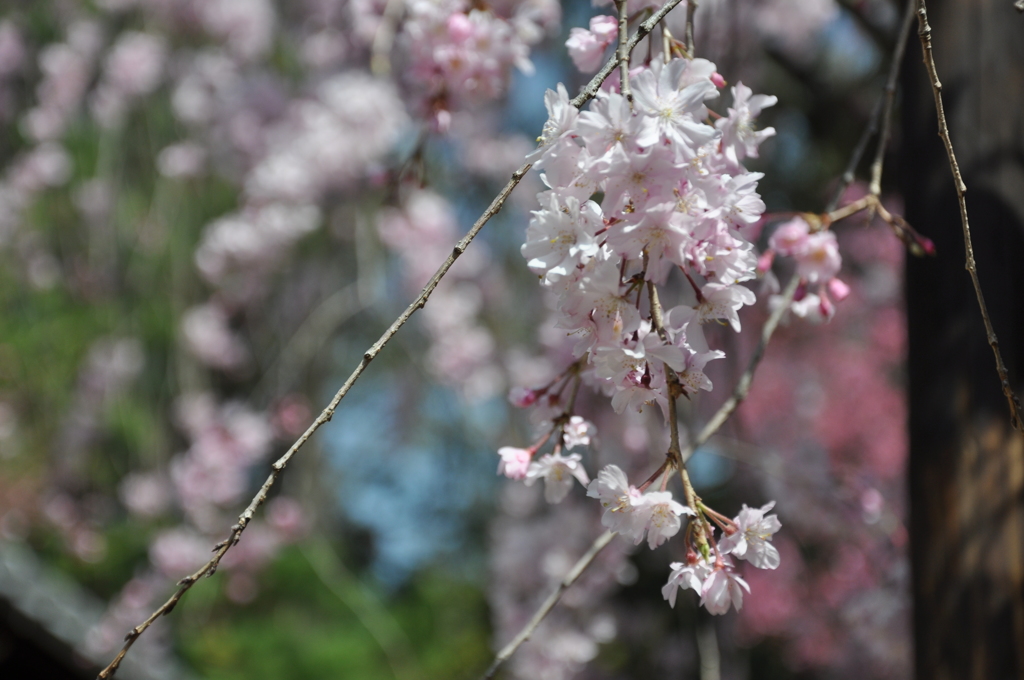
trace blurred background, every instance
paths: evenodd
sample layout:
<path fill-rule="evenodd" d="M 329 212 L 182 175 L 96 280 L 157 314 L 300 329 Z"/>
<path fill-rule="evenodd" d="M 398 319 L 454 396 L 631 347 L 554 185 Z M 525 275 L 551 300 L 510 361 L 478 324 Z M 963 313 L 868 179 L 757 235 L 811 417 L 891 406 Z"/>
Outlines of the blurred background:
<path fill-rule="evenodd" d="M 611 9 L 582 1 L 212 0 L 8 0 L 0 5 L 0 609 L 0 667 L 5 677 L 92 677 L 119 649 L 124 635 L 173 592 L 174 582 L 204 563 L 281 454 L 328 401 L 368 347 L 410 301 L 530 150 L 546 119 L 544 91 L 562 81 L 572 93 L 587 80 L 565 52 L 568 31 Z M 495 476 L 497 447 L 532 443 L 532 425 L 505 397 L 511 387 L 543 385 L 569 364 L 569 349 L 519 251 L 541 181 L 533 172 L 467 251 L 428 304 L 369 367 L 333 418 L 296 457 L 215 577 L 201 581 L 133 647 L 120 675 L 127 678 L 477 678 L 601 529 L 596 506 L 578 487 L 562 505 L 547 506 L 539 491 Z M 641 552 L 615 540 L 503 672 L 507 678 L 906 678 L 913 672 L 906 488 L 906 346 L 902 246 L 882 224 L 856 218 L 836 226 L 851 294 L 826 326 L 795 320 L 779 331 L 739 414 L 690 463 L 698 494 L 724 513 L 777 500 L 779 571 L 746 574 L 752 589 L 741 612 L 712 618 L 687 597 L 671 610 L 659 594 L 680 545 Z M 823 210 L 881 93 L 903 7 L 890 0 L 703 0 L 696 15 L 696 47 L 728 80 L 780 98 L 759 120 L 777 131 L 753 164 L 770 214 Z M 611 461 L 633 472 L 654 469 L 664 452 L 665 432 L 657 412 L 615 416 L 602 396 L 584 393 L 579 408 L 599 432 L 583 460 L 592 473 Z M 710 374 L 717 388 L 685 405 L 684 422 L 695 429 L 725 398 L 747 361 L 767 309 L 744 309 L 742 335 L 718 328 L 711 341 L 731 356 Z M 482 40 L 465 54 L 452 45 L 451 15 L 473 11 Z M 895 213 L 903 209 L 894 173 L 884 174 L 883 198 Z M 675 35 L 683 35 L 684 4 L 668 19 Z M 867 185 L 855 181 L 845 200 L 864 195 Z"/>

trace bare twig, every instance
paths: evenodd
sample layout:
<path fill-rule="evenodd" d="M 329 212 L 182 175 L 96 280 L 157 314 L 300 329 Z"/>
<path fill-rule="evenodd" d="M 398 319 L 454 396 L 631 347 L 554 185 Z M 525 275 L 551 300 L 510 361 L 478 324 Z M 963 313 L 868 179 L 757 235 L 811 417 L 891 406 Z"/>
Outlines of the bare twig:
<path fill-rule="evenodd" d="M 110 664 L 99 673 L 98 680 L 105 680 L 113 676 L 127 653 L 139 637 L 160 617 L 170 613 L 184 594 L 200 579 L 214 574 L 227 551 L 237 543 L 258 509 L 266 500 L 270 490 L 291 459 L 318 429 L 332 419 L 336 409 L 369 364 L 413 314 L 424 306 L 440 281 L 488 221 L 499 212 L 508 197 L 532 166 L 528 162 L 514 172 L 508 183 L 503 187 L 464 237 L 460 240 L 417 297 L 364 354 L 360 362 L 325 408 L 307 429 L 271 467 L 270 475 L 231 528 L 228 537 L 214 546 L 214 556 L 198 570 L 180 580 L 177 589 L 166 602 L 157 609 L 144 621 L 130 630 L 125 637 L 125 643 Z M 596 95 L 601 85 L 619 62 L 619 55 L 615 54 L 571 102 L 576 108 L 580 108 Z M 669 0 L 662 8 L 642 23 L 627 44 L 629 52 L 682 0 Z"/>
<path fill-rule="evenodd" d="M 694 30 L 694 16 L 698 6 L 697 0 L 687 0 L 687 13 L 685 31 L 685 36 L 686 50 L 688 55 L 691 59 L 695 57 Z"/>
<path fill-rule="evenodd" d="M 491 665 L 483 675 L 481 680 L 488 680 L 493 677 L 498 669 L 518 648 L 522 643 L 529 639 L 538 626 L 557 603 L 563 594 L 579 577 L 598 555 L 610 542 L 617 533 L 610 531 L 606 531 L 597 538 L 587 551 L 577 562 L 535 613 L 527 624 L 496 656 Z"/>
<path fill-rule="evenodd" d="M 870 193 L 876 196 L 881 194 L 881 179 L 885 152 L 890 138 L 892 113 L 900 67 L 902 63 L 908 36 L 914 16 L 914 6 L 915 0 L 907 0 L 907 5 L 900 27 L 883 96 L 884 100 L 881 132 L 871 170 Z"/>
<path fill-rule="evenodd" d="M 763 357 L 767 345 L 784 315 L 788 312 L 799 284 L 799 277 L 794 275 L 787 285 L 781 296 L 777 307 L 769 317 L 762 328 L 759 342 L 748 364 L 747 368 L 741 376 L 733 392 L 712 417 L 698 435 L 682 453 L 683 462 L 687 461 L 693 453 L 709 440 L 735 411 L 749 393 L 754 373 Z"/>
<path fill-rule="evenodd" d="M 988 342 L 993 352 L 997 370 L 1003 393 L 1007 401 L 1012 425 L 1017 430 L 1023 430 L 1020 409 L 1020 403 L 1010 383 L 1009 376 L 1001 355 L 997 338 L 993 328 L 981 288 L 976 267 L 965 199 L 967 189 L 961 175 L 951 142 L 942 99 L 942 85 L 938 77 L 932 50 L 931 32 L 924 0 L 917 0 L 918 33 L 922 48 L 923 58 L 933 92 L 938 121 L 939 135 L 945 147 L 956 189 L 964 239 L 966 258 L 965 266 L 971 278 L 984 324 Z"/>
<path fill-rule="evenodd" d="M 629 79 L 629 61 L 630 51 L 628 45 L 628 15 L 627 0 L 616 0 L 615 4 L 618 14 L 618 38 L 617 57 L 619 61 L 620 77 L 620 92 L 632 106 L 633 99 Z"/>
<path fill-rule="evenodd" d="M 873 110 L 868 124 L 863 131 L 857 143 L 837 186 L 835 193 L 826 206 L 826 211 L 830 211 L 835 209 L 848 187 L 852 184 L 856 177 L 856 169 L 860 162 L 871 138 L 877 133 L 885 98 L 883 94 L 877 101 Z"/>
<path fill-rule="evenodd" d="M 886 122 L 880 139 L 875 161 L 872 166 L 872 176 L 874 180 L 876 164 L 884 160 L 884 149 L 888 142 L 892 108 L 895 98 L 889 94 L 894 92 L 909 31 L 905 14 L 890 63 L 886 86 L 876 103 L 867 126 L 862 133 L 843 173 L 836 191 L 833 197 L 826 206 L 826 212 L 831 212 L 836 208 L 846 190 L 856 177 L 856 169 L 860 162 L 870 140 L 879 130 L 880 123 L 884 116 Z M 880 185 L 881 170 L 879 165 L 878 182 Z M 912 5 L 916 0 L 908 0 Z"/>
<path fill-rule="evenodd" d="M 721 664 L 720 651 L 716 633 L 714 619 L 705 620 L 697 625 L 696 638 L 699 660 L 700 680 L 721 680 Z"/>
<path fill-rule="evenodd" d="M 337 407 L 366 368 L 388 342 L 418 309 L 423 307 L 440 281 L 458 258 L 466 249 L 485 224 L 500 210 L 508 196 L 530 169 L 531 164 L 527 163 L 514 172 L 511 178 L 468 232 L 455 246 L 445 261 L 430 279 L 417 298 L 399 316 L 384 333 L 364 354 L 360 362 L 327 406 L 307 429 L 279 459 L 273 463 L 271 473 L 255 496 L 239 517 L 226 539 L 217 544 L 213 558 L 196 572 L 179 581 L 178 588 L 172 596 L 145 621 L 128 632 L 124 645 L 115 658 L 99 675 L 100 680 L 112 677 L 124 656 L 141 634 L 158 618 L 171 612 L 178 601 L 199 579 L 214 574 L 225 553 L 237 543 L 246 527 L 253 518 L 257 510 L 265 501 L 270 490 L 291 459 L 319 428 L 331 420 Z"/>

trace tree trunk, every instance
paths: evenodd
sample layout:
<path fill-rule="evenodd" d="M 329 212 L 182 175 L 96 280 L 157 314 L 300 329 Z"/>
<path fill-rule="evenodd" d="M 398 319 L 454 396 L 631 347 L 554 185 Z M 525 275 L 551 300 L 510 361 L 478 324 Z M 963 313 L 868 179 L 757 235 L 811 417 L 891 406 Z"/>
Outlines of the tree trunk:
<path fill-rule="evenodd" d="M 909 336 L 910 521 L 916 673 L 919 680 L 1024 680 L 1024 436 L 1012 430 L 973 288 L 964 267 L 964 245 L 955 188 L 937 128 L 934 102 L 915 35 L 911 37 L 904 70 L 903 131 L 901 179 L 908 221 L 936 242 L 938 257 L 908 261 L 906 286 Z M 978 272 L 1001 349 L 1018 395 L 1024 385 L 1024 18 L 1010 0 L 928 1 L 935 56 L 953 144 L 964 178 Z"/>

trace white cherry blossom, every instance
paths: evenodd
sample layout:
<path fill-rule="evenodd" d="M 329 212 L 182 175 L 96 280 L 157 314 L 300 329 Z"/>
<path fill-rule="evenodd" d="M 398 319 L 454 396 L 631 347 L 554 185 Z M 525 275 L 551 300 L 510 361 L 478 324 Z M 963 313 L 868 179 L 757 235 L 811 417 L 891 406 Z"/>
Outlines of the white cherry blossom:
<path fill-rule="evenodd" d="M 725 536 L 719 543 L 719 547 L 723 554 L 729 554 L 749 562 L 754 566 L 763 569 L 776 569 L 780 563 L 780 557 L 777 549 L 771 544 L 772 536 L 782 528 L 776 515 L 766 515 L 776 504 L 772 501 L 758 509 L 750 508 L 744 504 L 743 508 L 735 519 L 736 531 Z"/>
<path fill-rule="evenodd" d="M 694 562 L 675 562 L 670 565 L 671 571 L 668 581 L 662 589 L 663 598 L 669 602 L 670 606 L 674 608 L 679 588 L 689 588 L 700 595 L 705 579 L 711 574 L 712 566 L 696 553 L 690 553 Z"/>
<path fill-rule="evenodd" d="M 700 604 L 706 608 L 708 612 L 714 615 L 724 615 L 733 605 L 738 612 L 742 607 L 743 597 L 743 591 L 750 592 L 750 586 L 732 570 L 731 563 L 724 557 L 715 563 L 714 568 L 704 581 L 701 588 L 701 599 Z"/>
<path fill-rule="evenodd" d="M 578 454 L 572 454 L 566 458 L 557 453 L 544 455 L 537 461 L 530 464 L 525 477 L 525 485 L 530 486 L 539 479 L 544 479 L 545 485 L 545 500 L 550 503 L 558 503 L 562 501 L 572 488 L 574 478 L 586 487 L 590 481 L 586 472 L 581 463 L 582 457 Z"/>
<path fill-rule="evenodd" d="M 630 485 L 624 472 L 617 465 L 608 465 L 599 472 L 597 478 L 589 483 L 586 496 L 598 499 L 604 509 L 602 517 L 602 525 L 627 537 L 635 539 L 638 529 L 636 520 L 634 516 L 635 502 L 642 494 L 634 487 Z M 641 537 L 644 528 L 639 527 Z"/>
<path fill-rule="evenodd" d="M 680 516 L 686 514 L 691 516 L 695 515 L 693 510 L 673 500 L 671 492 L 664 491 L 646 493 L 638 499 L 635 504 L 634 514 L 638 522 L 643 519 L 643 527 L 647 532 L 648 546 L 653 550 L 678 533 L 681 526 Z M 642 530 L 633 540 L 637 545 L 644 539 Z"/>

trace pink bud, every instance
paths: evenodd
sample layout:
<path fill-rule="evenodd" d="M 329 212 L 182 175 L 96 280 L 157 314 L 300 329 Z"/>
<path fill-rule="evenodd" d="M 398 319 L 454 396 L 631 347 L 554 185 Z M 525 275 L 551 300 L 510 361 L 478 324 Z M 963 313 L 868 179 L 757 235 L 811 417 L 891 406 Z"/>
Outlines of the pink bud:
<path fill-rule="evenodd" d="M 795 255 L 805 250 L 808 244 L 810 231 L 808 223 L 802 217 L 796 217 L 778 227 L 769 239 L 770 247 L 785 256 Z"/>
<path fill-rule="evenodd" d="M 771 269 L 775 255 L 775 251 L 771 249 L 767 249 L 758 259 L 757 266 L 757 270 L 759 274 L 763 274 Z"/>
<path fill-rule="evenodd" d="M 716 71 L 710 77 L 711 81 L 717 88 L 721 88 L 725 87 L 726 83 L 725 79 L 721 74 Z"/>
<path fill-rule="evenodd" d="M 536 402 L 538 396 L 536 391 L 525 387 L 517 386 L 509 389 L 508 400 L 515 408 L 525 408 L 530 406 Z"/>
<path fill-rule="evenodd" d="M 922 247 L 926 254 L 933 256 L 936 254 L 936 248 L 932 240 L 926 237 L 920 235 L 916 235 L 916 239 L 921 247 Z"/>
<path fill-rule="evenodd" d="M 794 301 L 801 301 L 806 297 L 808 292 L 807 285 L 805 281 L 801 281 L 796 290 L 794 296 Z"/>
<path fill-rule="evenodd" d="M 823 290 L 820 299 L 819 308 L 822 315 L 826 320 L 830 320 L 834 314 L 834 306 Z"/>
<path fill-rule="evenodd" d="M 447 22 L 447 27 L 450 38 L 457 43 L 463 42 L 472 36 L 473 30 L 473 24 L 465 14 L 461 13 L 454 13 L 449 18 Z"/>
<path fill-rule="evenodd" d="M 525 478 L 533 455 L 534 451 L 530 449 L 523 449 L 515 447 L 502 447 L 497 451 L 501 459 L 498 466 L 498 474 L 502 474 L 511 479 L 520 480 Z"/>
<path fill-rule="evenodd" d="M 616 39 L 618 32 L 618 21 L 616 17 L 604 15 L 592 17 L 589 24 L 591 33 L 593 33 L 597 40 L 605 45 L 609 44 Z"/>
<path fill-rule="evenodd" d="M 829 294 L 838 302 L 842 301 L 850 294 L 850 287 L 839 279 L 835 278 L 828 281 L 827 287 Z"/>

